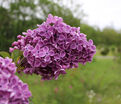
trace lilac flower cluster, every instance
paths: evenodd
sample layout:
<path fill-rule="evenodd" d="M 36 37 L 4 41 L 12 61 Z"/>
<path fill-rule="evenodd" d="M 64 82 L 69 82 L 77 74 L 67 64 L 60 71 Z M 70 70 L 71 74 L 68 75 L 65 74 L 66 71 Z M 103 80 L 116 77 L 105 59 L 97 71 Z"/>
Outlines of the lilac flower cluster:
<path fill-rule="evenodd" d="M 0 104 L 29 104 L 28 100 L 31 95 L 31 93 L 28 88 L 28 85 L 23 83 L 16 75 L 14 75 L 16 71 L 16 67 L 14 63 L 12 63 L 12 59 L 6 58 L 4 59 L 0 57 Z"/>
<path fill-rule="evenodd" d="M 86 36 L 85 34 L 81 33 L 80 32 L 80 28 L 72 27 L 63 22 L 63 19 L 59 17 L 50 15 L 49 13 L 47 20 L 36 28 L 37 29 L 32 30 L 28 29 L 26 33 L 24 31 L 23 36 L 18 34 L 18 41 L 16 41 L 11 45 L 15 48 L 10 48 L 10 52 L 11 52 L 16 49 L 23 51 L 24 60 L 23 60 L 21 65 L 26 69 L 22 70 L 26 73 L 31 74 L 33 73 L 40 74 L 44 80 L 50 80 L 54 78 L 57 79 L 59 75 L 59 74 L 63 74 L 67 73 L 64 71 L 67 69 L 74 68 L 78 67 L 78 63 L 80 63 L 84 64 L 87 62 L 91 62 L 94 54 L 95 54 L 96 50 L 95 44 L 94 46 L 92 40 L 87 41 Z"/>

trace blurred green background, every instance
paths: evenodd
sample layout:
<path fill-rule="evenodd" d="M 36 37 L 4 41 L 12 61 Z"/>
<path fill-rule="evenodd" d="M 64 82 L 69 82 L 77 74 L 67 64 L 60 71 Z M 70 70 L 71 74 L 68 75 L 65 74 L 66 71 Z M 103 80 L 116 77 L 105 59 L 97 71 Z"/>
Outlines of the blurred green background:
<path fill-rule="evenodd" d="M 33 96 L 31 100 L 32 100 L 33 104 L 121 104 L 121 48 L 121 31 L 115 29 L 111 27 L 106 27 L 102 29 L 95 26 L 91 26 L 87 24 L 83 21 L 84 16 L 86 16 L 80 5 L 74 6 L 76 7 L 72 10 L 60 2 L 62 1 L 56 2 L 52 0 L 0 0 L 0 51 L 8 51 L 9 47 L 10 47 L 12 42 L 16 40 L 17 35 L 18 35 L 30 28 L 31 29 L 36 28 L 36 24 L 41 24 L 46 18 L 49 13 L 58 16 L 62 17 L 66 23 L 72 26 L 80 27 L 80 31 L 86 34 L 88 39 L 92 39 L 97 48 L 97 52 L 92 63 L 90 65 L 89 63 L 84 66 L 80 65 L 78 69 L 67 70 L 67 74 L 64 76 L 60 76 L 58 80 L 46 81 L 41 80 L 40 76 L 32 75 L 33 76 L 27 75 L 21 74 L 23 75 L 18 75 L 24 82 L 28 83 Z M 78 16 L 73 15 L 77 12 Z M 73 6 L 73 2 L 71 5 Z"/>

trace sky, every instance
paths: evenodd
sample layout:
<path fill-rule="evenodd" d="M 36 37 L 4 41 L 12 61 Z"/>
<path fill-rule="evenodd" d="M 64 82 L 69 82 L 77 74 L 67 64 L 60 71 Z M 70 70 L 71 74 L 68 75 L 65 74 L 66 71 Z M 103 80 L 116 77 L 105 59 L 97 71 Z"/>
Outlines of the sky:
<path fill-rule="evenodd" d="M 72 1 L 76 4 L 79 4 L 83 6 L 81 7 L 87 15 L 85 18 L 85 21 L 89 24 L 95 26 L 95 25 L 101 28 L 102 29 L 107 26 L 113 27 L 113 28 L 117 29 L 121 29 L 121 0 L 74 0 Z M 69 1 L 67 0 L 65 0 L 65 3 L 66 5 L 66 1 Z M 68 3 L 67 5 L 69 5 Z"/>

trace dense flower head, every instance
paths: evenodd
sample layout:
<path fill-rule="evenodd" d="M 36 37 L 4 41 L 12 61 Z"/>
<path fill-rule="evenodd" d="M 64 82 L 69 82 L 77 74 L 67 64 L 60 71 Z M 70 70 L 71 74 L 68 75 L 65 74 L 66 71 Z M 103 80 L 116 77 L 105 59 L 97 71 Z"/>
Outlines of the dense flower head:
<path fill-rule="evenodd" d="M 29 104 L 28 100 L 29 100 L 30 95 L 31 97 L 31 93 L 28 88 L 28 85 L 22 82 L 15 74 L 16 70 L 16 66 L 15 65 L 12 61 L 12 59 L 6 58 L 5 59 L 1 57 L 0 58 L 0 104 Z"/>
<path fill-rule="evenodd" d="M 50 15 L 49 13 L 47 20 L 40 25 L 36 25 L 38 26 L 38 28 L 31 30 L 30 29 L 23 33 L 23 35 L 18 35 L 18 41 L 16 41 L 12 44 L 13 48 L 10 48 L 10 52 L 13 52 L 13 50 L 18 49 L 22 51 L 23 51 L 23 56 L 24 58 L 21 65 L 24 66 L 24 72 L 30 74 L 34 73 L 39 74 L 42 76 L 42 79 L 49 80 L 53 79 L 53 78 L 57 79 L 59 75 L 59 74 L 63 74 L 67 73 L 64 71 L 67 69 L 74 68 L 78 67 L 78 63 L 80 63 L 84 64 L 87 62 L 91 62 L 94 54 L 95 54 L 96 50 L 95 44 L 94 46 L 92 40 L 87 41 L 86 36 L 85 34 L 81 33 L 80 32 L 80 28 L 72 27 L 63 22 L 63 19 L 59 17 Z"/>

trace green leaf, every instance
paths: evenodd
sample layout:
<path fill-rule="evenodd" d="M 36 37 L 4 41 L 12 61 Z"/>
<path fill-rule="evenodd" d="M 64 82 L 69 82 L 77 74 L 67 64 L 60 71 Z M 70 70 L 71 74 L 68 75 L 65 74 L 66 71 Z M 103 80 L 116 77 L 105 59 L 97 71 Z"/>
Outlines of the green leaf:
<path fill-rule="evenodd" d="M 10 54 L 8 52 L 2 51 L 0 52 L 0 56 L 5 57 L 3 58 L 8 57 L 10 58 Z"/>
<path fill-rule="evenodd" d="M 22 55 L 22 51 L 18 50 L 14 50 L 11 55 L 11 57 L 16 64 L 17 64 L 18 60 L 20 59 Z"/>

